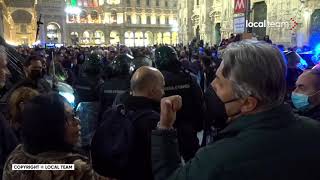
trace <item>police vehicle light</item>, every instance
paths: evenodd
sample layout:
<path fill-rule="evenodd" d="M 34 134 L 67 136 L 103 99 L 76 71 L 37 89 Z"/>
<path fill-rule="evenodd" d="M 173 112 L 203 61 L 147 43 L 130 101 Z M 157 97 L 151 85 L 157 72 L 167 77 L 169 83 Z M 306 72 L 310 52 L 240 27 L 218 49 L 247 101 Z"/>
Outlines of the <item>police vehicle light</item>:
<path fill-rule="evenodd" d="M 318 44 L 315 48 L 315 54 L 318 55 L 320 54 L 320 44 Z"/>
<path fill-rule="evenodd" d="M 73 107 L 75 104 L 75 97 L 72 93 L 66 92 L 59 92 L 59 94 L 65 98 L 66 98 L 66 99 L 71 106 Z"/>
<path fill-rule="evenodd" d="M 297 64 L 297 67 L 302 70 L 303 70 L 307 69 L 308 65 L 306 61 L 302 58 L 300 59 L 300 63 Z"/>

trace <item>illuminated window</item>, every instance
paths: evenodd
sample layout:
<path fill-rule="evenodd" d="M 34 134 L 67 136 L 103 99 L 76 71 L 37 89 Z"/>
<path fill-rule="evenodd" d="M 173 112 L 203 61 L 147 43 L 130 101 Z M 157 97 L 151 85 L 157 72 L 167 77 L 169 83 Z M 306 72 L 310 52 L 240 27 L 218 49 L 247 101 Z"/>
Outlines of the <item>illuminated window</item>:
<path fill-rule="evenodd" d="M 129 47 L 133 47 L 134 45 L 134 33 L 129 31 L 130 32 L 125 32 L 125 45 Z"/>
<path fill-rule="evenodd" d="M 78 32 L 71 32 L 70 36 L 72 44 L 75 45 L 79 42 L 79 36 Z"/>
<path fill-rule="evenodd" d="M 145 46 L 155 45 L 154 44 L 154 40 L 152 32 L 146 32 L 145 35 L 145 43 L 144 41 Z"/>
<path fill-rule="evenodd" d="M 163 43 L 162 38 L 162 34 L 160 31 L 157 35 L 156 43 L 158 44 L 162 44 Z"/>
<path fill-rule="evenodd" d="M 99 6 L 100 6 L 104 5 L 104 0 L 99 0 Z"/>
<path fill-rule="evenodd" d="M 82 43 L 87 44 L 91 43 L 92 39 L 92 32 L 90 31 L 84 31 L 82 41 Z"/>
<path fill-rule="evenodd" d="M 116 31 L 111 31 L 110 36 L 110 44 L 114 45 L 120 42 L 120 40 L 119 33 Z"/>
<path fill-rule="evenodd" d="M 101 31 L 96 31 L 94 34 L 95 44 L 104 44 L 105 42 L 105 37 L 103 32 Z"/>
<path fill-rule="evenodd" d="M 120 4 L 120 0 L 107 0 L 107 4 L 114 5 Z"/>
<path fill-rule="evenodd" d="M 143 33 L 141 32 L 136 32 L 135 35 L 135 46 L 141 47 L 145 45 L 144 44 Z"/>
<path fill-rule="evenodd" d="M 61 34 L 60 27 L 57 23 L 51 22 L 53 23 L 49 23 L 47 27 L 47 33 L 46 31 L 47 36 L 47 40 L 54 43 L 61 43 Z"/>
<path fill-rule="evenodd" d="M 78 32 L 70 32 L 72 33 L 69 35 L 74 36 L 78 37 Z"/>
<path fill-rule="evenodd" d="M 172 41 L 171 39 L 172 42 L 170 43 L 174 44 L 178 44 L 179 43 L 178 40 L 178 33 L 177 32 L 173 32 L 172 35 Z"/>
<path fill-rule="evenodd" d="M 171 44 L 171 33 L 169 32 L 167 32 L 163 34 L 163 43 L 166 44 Z"/>

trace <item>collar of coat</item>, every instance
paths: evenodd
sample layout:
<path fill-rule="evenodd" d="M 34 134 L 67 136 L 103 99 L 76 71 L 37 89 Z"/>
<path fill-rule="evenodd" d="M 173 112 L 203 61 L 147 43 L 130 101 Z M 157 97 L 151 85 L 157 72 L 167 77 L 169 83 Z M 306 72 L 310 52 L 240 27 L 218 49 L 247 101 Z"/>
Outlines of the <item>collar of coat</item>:
<path fill-rule="evenodd" d="M 282 128 L 287 126 L 292 122 L 296 120 L 295 115 L 294 115 L 290 106 L 285 104 L 282 104 L 271 109 L 254 114 L 246 115 L 247 116 L 242 116 L 236 119 L 231 123 L 223 130 L 221 131 L 219 136 L 223 138 L 223 137 L 227 137 L 234 136 L 244 131 L 255 129 L 255 130 L 262 129 L 277 129 Z"/>

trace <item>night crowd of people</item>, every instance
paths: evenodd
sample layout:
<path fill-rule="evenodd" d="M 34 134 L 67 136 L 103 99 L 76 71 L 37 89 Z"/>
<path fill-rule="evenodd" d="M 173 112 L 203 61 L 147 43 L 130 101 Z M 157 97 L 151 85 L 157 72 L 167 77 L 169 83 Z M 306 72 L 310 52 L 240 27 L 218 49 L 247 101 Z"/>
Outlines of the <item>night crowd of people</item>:
<path fill-rule="evenodd" d="M 0 176 L 4 180 L 62 180 L 66 179 L 165 180 L 252 179 L 320 179 L 320 174 L 317 166 L 320 161 L 320 144 L 316 140 L 320 135 L 320 69 L 316 68 L 299 69 L 298 64 L 301 57 L 294 51 L 283 52 L 279 46 L 274 45 L 267 35 L 263 41 L 253 40 L 241 40 L 240 36 L 236 35 L 222 41 L 218 46 L 211 46 L 195 39 L 187 46 L 156 45 L 149 47 L 137 47 L 129 48 L 123 45 L 103 47 L 84 47 L 36 48 L 0 46 Z M 74 164 L 75 169 L 71 171 L 49 171 L 12 170 L 13 164 Z M 12 68 L 12 58 L 17 59 L 15 68 Z M 21 78 L 15 78 L 17 74 L 14 70 L 19 70 Z"/>

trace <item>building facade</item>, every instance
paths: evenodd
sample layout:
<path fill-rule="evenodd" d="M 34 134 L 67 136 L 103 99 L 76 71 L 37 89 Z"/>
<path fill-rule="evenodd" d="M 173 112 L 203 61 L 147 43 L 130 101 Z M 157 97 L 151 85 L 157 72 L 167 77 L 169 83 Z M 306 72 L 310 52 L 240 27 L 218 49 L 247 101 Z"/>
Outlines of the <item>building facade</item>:
<path fill-rule="evenodd" d="M 250 4 L 250 10 L 248 22 L 261 22 L 265 21 L 274 23 L 283 22 L 287 24 L 285 27 L 254 27 L 248 31 L 254 36 L 260 39 L 266 35 L 269 35 L 273 42 L 279 44 L 283 44 L 287 46 L 295 46 L 312 45 L 320 41 L 320 0 L 247 0 Z M 184 7 L 179 9 L 179 19 L 190 18 L 192 22 L 192 27 L 189 26 L 189 20 L 184 21 L 180 21 L 179 27 L 192 33 L 190 37 L 183 39 L 184 44 L 191 41 L 193 38 L 198 36 L 206 42 L 210 44 L 218 44 L 224 38 L 229 38 L 234 31 L 233 22 L 234 24 L 234 17 L 240 16 L 238 14 L 234 14 L 234 4 L 235 0 L 180 0 L 178 6 L 187 7 L 193 6 L 192 10 L 188 11 L 194 13 L 190 16 L 186 15 Z M 292 31 L 291 28 L 294 24 L 291 18 L 299 24 Z"/>
<path fill-rule="evenodd" d="M 14 45 L 30 45 L 35 42 L 36 30 L 36 21 L 37 23 L 36 17 L 35 4 L 33 0 L 26 0 L 22 1 L 16 0 L 0 0 L 0 35 L 5 38 L 8 43 Z"/>
<path fill-rule="evenodd" d="M 85 45 L 120 44 L 124 44 L 128 46 L 147 46 L 155 44 L 178 44 L 177 19 L 177 1 L 167 0 L 38 0 L 37 10 L 38 14 L 42 16 L 43 25 L 41 29 L 41 42 L 46 43 L 58 43 L 72 45 Z M 66 7 L 70 11 L 65 12 Z"/>

